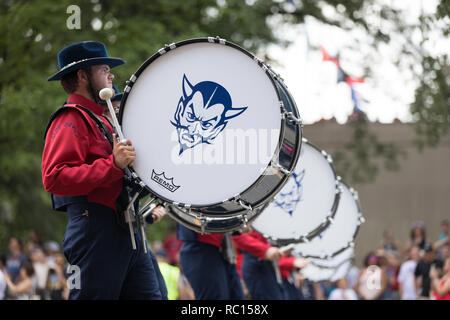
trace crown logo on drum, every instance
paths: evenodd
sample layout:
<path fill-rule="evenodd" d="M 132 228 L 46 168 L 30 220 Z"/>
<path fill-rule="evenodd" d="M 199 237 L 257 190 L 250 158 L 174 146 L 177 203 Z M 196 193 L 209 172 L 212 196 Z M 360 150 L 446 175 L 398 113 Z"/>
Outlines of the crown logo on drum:
<path fill-rule="evenodd" d="M 174 120 L 170 122 L 177 130 L 179 146 L 180 146 L 179 156 L 186 150 L 194 147 L 199 144 L 204 143 L 211 144 L 220 133 L 224 130 L 227 125 L 229 120 L 242 114 L 248 107 L 233 108 L 231 97 L 227 90 L 218 83 L 210 81 L 202 81 L 193 86 L 185 75 L 183 75 L 182 86 L 182 95 L 179 100 L 177 108 L 174 115 Z"/>
<path fill-rule="evenodd" d="M 168 190 L 172 192 L 174 192 L 181 186 L 176 186 L 173 182 L 173 178 L 170 178 L 170 179 L 166 177 L 164 172 L 163 172 L 160 174 L 156 174 L 156 173 L 152 168 L 152 174 L 151 179 Z"/>
<path fill-rule="evenodd" d="M 298 204 L 301 200 L 303 193 L 303 186 L 302 182 L 305 175 L 305 168 L 299 174 L 293 173 L 292 178 L 294 182 L 293 186 L 286 190 L 283 190 L 275 197 L 274 202 L 275 206 L 280 208 L 291 216 L 292 216 Z"/>

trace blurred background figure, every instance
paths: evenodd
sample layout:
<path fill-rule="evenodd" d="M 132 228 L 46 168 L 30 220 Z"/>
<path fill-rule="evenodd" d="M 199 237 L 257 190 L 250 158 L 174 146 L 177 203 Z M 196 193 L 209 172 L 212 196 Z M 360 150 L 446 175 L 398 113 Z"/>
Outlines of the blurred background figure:
<path fill-rule="evenodd" d="M 417 290 L 415 282 L 415 270 L 418 263 L 420 259 L 420 246 L 413 246 L 410 250 L 409 259 L 401 265 L 398 278 L 400 299 L 405 300 L 416 300 L 418 296 L 417 295 Z"/>
<path fill-rule="evenodd" d="M 169 264 L 169 259 L 167 253 L 165 249 L 160 249 L 155 252 L 156 258 L 158 262 L 159 267 L 165 281 L 167 289 L 167 295 L 169 300 L 176 300 L 179 294 L 178 290 L 178 286 L 180 274 L 180 269 L 177 267 Z"/>
<path fill-rule="evenodd" d="M 440 259 L 444 260 L 446 258 L 442 253 L 443 247 L 444 247 L 450 243 L 449 234 L 449 221 L 446 219 L 441 222 L 441 233 L 438 237 L 437 241 L 433 243 L 433 248 L 438 251 L 437 252 L 438 254 Z"/>
<path fill-rule="evenodd" d="M 366 257 L 364 261 L 364 268 L 360 272 L 355 289 L 355 290 L 359 297 L 363 300 L 375 300 L 382 299 L 387 287 L 387 280 L 386 271 L 380 267 L 380 258 L 373 253 L 369 253 Z"/>
<path fill-rule="evenodd" d="M 387 264 L 386 266 L 387 284 L 387 290 L 390 294 L 386 295 L 385 294 L 385 298 L 391 300 L 400 300 L 399 290 L 398 275 L 400 270 L 401 262 L 401 254 L 397 251 L 386 251 L 385 255 Z"/>
<path fill-rule="evenodd" d="M 322 282 L 314 282 L 312 283 L 314 295 L 315 300 L 324 300 L 326 299 L 323 287 L 321 283 Z"/>
<path fill-rule="evenodd" d="M 67 264 L 64 257 L 62 253 L 54 253 L 52 256 L 54 260 L 52 264 L 49 263 L 49 267 L 47 277 L 45 289 L 47 299 L 54 300 L 67 300 L 69 293 L 69 288 L 67 284 L 67 274 L 65 274 L 66 266 Z"/>
<path fill-rule="evenodd" d="M 358 300 L 356 293 L 353 289 L 349 288 L 348 287 L 348 283 L 347 278 L 344 277 L 336 282 L 335 287 L 336 285 L 336 289 L 333 290 L 330 294 L 328 300 Z"/>
<path fill-rule="evenodd" d="M 417 265 L 415 271 L 416 287 L 420 299 L 429 299 L 429 295 L 431 284 L 430 274 L 430 270 L 432 265 L 438 263 L 435 258 L 435 252 L 430 244 L 426 244 L 425 249 L 424 258 L 420 259 Z"/>
<path fill-rule="evenodd" d="M 355 261 L 354 256 L 351 260 L 352 265 L 351 266 L 348 272 L 346 277 L 347 279 L 347 284 L 348 288 L 354 289 L 357 283 L 360 271 L 358 267 L 355 265 Z"/>
<path fill-rule="evenodd" d="M 436 268 L 438 268 L 438 271 L 443 272 L 443 267 L 446 259 L 450 257 L 450 242 L 447 242 L 447 243 L 439 248 L 440 250 L 441 248 L 440 252 L 438 251 L 437 257 Z"/>
<path fill-rule="evenodd" d="M 40 235 L 37 230 L 31 229 L 29 232 L 28 240 L 25 245 L 24 252 L 25 255 L 30 256 L 31 256 L 31 254 L 35 248 L 43 248 L 42 243 Z"/>
<path fill-rule="evenodd" d="M 424 250 L 427 243 L 425 227 L 423 221 L 416 221 L 411 224 L 410 238 L 407 244 L 405 252 L 406 258 L 410 252 L 410 251 L 413 246 L 417 246 L 421 249 L 419 250 Z"/>
<path fill-rule="evenodd" d="M 1 255 L 0 258 L 0 300 L 4 300 L 5 299 L 7 283 L 6 285 L 5 275 L 5 272 L 2 270 L 5 270 L 6 262 L 6 257 L 3 255 Z"/>
<path fill-rule="evenodd" d="M 295 273 L 296 279 L 296 286 L 298 286 L 298 288 L 300 295 L 300 300 L 315 300 L 314 290 L 314 286 L 312 282 L 304 277 L 302 273 L 300 272 Z"/>
<path fill-rule="evenodd" d="M 390 230 L 385 230 L 383 233 L 383 238 L 380 244 L 379 243 L 378 249 L 382 249 L 386 251 L 401 251 L 401 247 L 400 243 L 395 240 Z"/>
<path fill-rule="evenodd" d="M 169 262 L 170 260 L 167 253 L 166 249 L 160 249 L 155 252 L 156 258 L 158 262 L 159 267 L 167 287 L 167 295 L 169 300 L 193 300 L 195 299 L 193 291 L 185 277 L 181 273 L 179 267 L 170 264 Z"/>
<path fill-rule="evenodd" d="M 20 268 L 25 265 L 28 261 L 27 257 L 22 252 L 22 244 L 21 240 L 15 237 L 10 237 L 8 248 L 10 253 L 7 255 L 6 264 L 6 268 L 12 282 L 15 283 L 20 272 Z"/>
<path fill-rule="evenodd" d="M 31 263 L 27 262 L 19 269 L 19 273 L 16 283 L 13 282 L 10 276 L 6 272 L 5 278 L 7 285 L 9 295 L 11 299 L 22 300 L 27 300 L 38 299 L 35 295 L 35 291 L 36 287 L 34 276 L 34 269 Z"/>
<path fill-rule="evenodd" d="M 55 241 L 49 241 L 45 243 L 44 248 L 44 253 L 47 259 L 49 266 L 54 267 L 55 263 L 55 256 L 59 253 L 60 249 L 60 248 L 59 244 Z"/>
<path fill-rule="evenodd" d="M 444 273 L 441 278 L 436 268 L 432 267 L 430 271 L 431 284 L 431 288 L 433 293 L 432 295 L 433 299 L 438 300 L 450 300 L 450 257 L 447 257 L 445 260 L 443 269 Z"/>
<path fill-rule="evenodd" d="M 41 298 L 39 299 L 45 300 L 49 299 L 46 289 L 47 279 L 50 267 L 46 256 L 41 248 L 36 247 L 31 254 L 31 259 L 34 270 L 34 275 L 35 273 L 37 287 L 36 288 L 36 294 Z"/>
<path fill-rule="evenodd" d="M 163 241 L 163 246 L 167 253 L 168 261 L 168 263 L 175 266 L 179 266 L 179 255 L 182 244 L 182 241 L 181 241 L 177 239 L 176 230 L 176 225 L 171 225 L 167 235 L 166 236 Z"/>

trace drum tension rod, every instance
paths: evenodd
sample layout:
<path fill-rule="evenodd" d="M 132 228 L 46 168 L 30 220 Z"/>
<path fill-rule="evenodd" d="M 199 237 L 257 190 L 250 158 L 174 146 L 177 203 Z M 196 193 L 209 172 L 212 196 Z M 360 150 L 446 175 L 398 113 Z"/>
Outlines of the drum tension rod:
<path fill-rule="evenodd" d="M 141 190 L 137 192 L 129 203 L 126 209 L 126 219 L 128 223 L 129 227 L 130 235 L 133 249 L 136 250 L 136 243 L 134 233 L 133 225 L 133 221 L 135 221 L 136 218 L 135 216 L 133 220 L 133 214 L 132 211 L 134 211 L 133 205 L 142 190 Z"/>
<path fill-rule="evenodd" d="M 201 212 L 200 215 L 199 220 L 201 224 L 201 233 L 202 235 L 206 233 L 205 232 L 207 220 L 202 214 Z"/>
<path fill-rule="evenodd" d="M 247 228 L 248 224 L 248 214 L 246 211 L 243 215 L 243 228 Z"/>
<path fill-rule="evenodd" d="M 278 170 L 285 174 L 285 175 L 289 175 L 288 176 L 292 174 L 293 173 L 289 170 L 280 165 L 277 161 L 272 160 L 271 164 L 273 168 Z"/>
<path fill-rule="evenodd" d="M 242 199 L 235 199 L 238 204 L 243 208 L 250 211 L 254 211 L 253 210 L 252 206 L 248 203 L 247 203 Z"/>
<path fill-rule="evenodd" d="M 289 112 L 285 109 L 284 104 L 281 100 L 280 103 L 280 107 L 282 114 L 282 119 L 287 119 L 297 125 L 299 125 L 297 124 L 303 125 L 302 120 L 300 117 L 296 117 L 292 112 Z"/>
<path fill-rule="evenodd" d="M 140 188 L 134 195 L 127 207 L 126 212 L 126 217 L 128 221 L 131 239 L 133 248 L 135 250 L 137 249 L 135 235 L 134 237 L 133 219 L 132 215 L 134 216 L 134 220 L 137 224 L 137 228 L 139 228 L 141 233 L 141 238 L 144 252 L 147 253 L 147 240 L 144 228 L 144 218 L 142 214 L 143 210 L 138 211 L 140 212 L 135 212 L 134 208 L 134 204 L 138 197 L 144 189 L 143 185 L 140 183 Z M 147 202 L 143 209 L 148 208 L 151 204 L 156 198 L 152 200 Z"/>

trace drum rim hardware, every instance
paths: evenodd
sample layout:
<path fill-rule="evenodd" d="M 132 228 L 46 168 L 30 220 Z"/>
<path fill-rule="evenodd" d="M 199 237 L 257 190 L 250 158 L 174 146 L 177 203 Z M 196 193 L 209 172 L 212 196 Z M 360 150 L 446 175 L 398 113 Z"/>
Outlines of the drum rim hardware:
<path fill-rule="evenodd" d="M 313 239 L 325 230 L 332 222 L 334 218 L 337 211 L 342 191 L 340 188 L 341 178 L 342 177 L 338 176 L 333 165 L 332 166 L 333 161 L 331 156 L 329 154 L 312 143 L 306 138 L 302 136 L 302 144 L 306 143 L 308 145 L 312 147 L 320 153 L 329 163 L 335 178 L 335 198 L 329 214 L 324 218 L 323 222 L 311 231 L 293 238 L 281 238 L 272 236 L 264 232 L 258 231 L 258 228 L 253 228 L 264 237 L 282 246 L 288 245 L 292 243 L 306 243 Z M 263 210 L 270 204 L 267 203 Z"/>
<path fill-rule="evenodd" d="M 313 255 L 307 254 L 305 255 L 300 253 L 302 257 L 307 258 L 318 259 L 322 259 L 329 260 L 333 258 L 344 251 L 350 248 L 355 248 L 355 240 L 359 232 L 361 225 L 366 221 L 362 213 L 359 199 L 358 194 L 355 189 L 352 188 L 347 184 L 344 181 L 340 180 L 341 185 L 347 188 L 355 202 L 357 209 L 357 223 L 355 231 L 352 236 L 350 241 L 348 241 L 346 245 L 332 253 L 328 255 L 322 256 L 324 255 L 317 256 L 319 255 Z"/>

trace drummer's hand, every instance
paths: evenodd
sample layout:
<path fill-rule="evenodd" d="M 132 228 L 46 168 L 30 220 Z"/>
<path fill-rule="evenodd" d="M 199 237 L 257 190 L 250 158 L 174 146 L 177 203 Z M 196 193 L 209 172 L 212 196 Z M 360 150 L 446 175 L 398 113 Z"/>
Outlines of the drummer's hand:
<path fill-rule="evenodd" d="M 296 258 L 294 261 L 294 267 L 300 269 L 301 269 L 307 266 L 308 265 L 308 261 L 302 258 Z"/>
<path fill-rule="evenodd" d="M 153 217 L 153 223 L 159 222 L 167 213 L 167 210 L 162 206 L 158 206 L 154 209 L 153 209 L 151 213 Z"/>
<path fill-rule="evenodd" d="M 114 140 L 114 146 L 113 151 L 114 163 L 118 168 L 123 169 L 126 167 L 135 160 L 136 156 L 136 154 L 133 146 L 132 145 L 130 140 L 126 139 L 127 145 L 125 145 L 117 140 L 117 138 L 116 134 L 113 134 Z"/>
<path fill-rule="evenodd" d="M 249 225 L 245 226 L 247 227 L 242 228 L 241 233 L 243 233 L 250 234 L 253 230 L 251 226 Z"/>
<path fill-rule="evenodd" d="M 265 259 L 268 260 L 272 261 L 279 258 L 282 255 L 279 249 L 280 248 L 274 247 L 269 247 L 265 253 Z"/>

